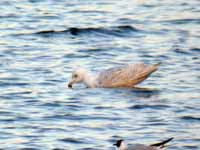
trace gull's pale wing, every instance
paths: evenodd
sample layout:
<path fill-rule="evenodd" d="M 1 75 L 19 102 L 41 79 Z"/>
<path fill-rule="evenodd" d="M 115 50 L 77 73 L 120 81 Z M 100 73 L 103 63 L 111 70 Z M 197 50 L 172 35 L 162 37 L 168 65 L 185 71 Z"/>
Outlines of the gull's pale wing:
<path fill-rule="evenodd" d="M 139 63 L 137 64 L 132 64 L 125 66 L 116 68 L 112 68 L 104 71 L 100 73 L 97 79 L 99 87 L 132 87 L 137 84 L 141 82 L 147 78 L 150 74 L 157 70 L 157 69 L 159 65 L 147 65 L 143 63 Z"/>
<path fill-rule="evenodd" d="M 156 147 L 143 145 L 144 144 L 137 144 L 133 145 L 128 145 L 128 149 L 126 150 L 158 150 Z"/>

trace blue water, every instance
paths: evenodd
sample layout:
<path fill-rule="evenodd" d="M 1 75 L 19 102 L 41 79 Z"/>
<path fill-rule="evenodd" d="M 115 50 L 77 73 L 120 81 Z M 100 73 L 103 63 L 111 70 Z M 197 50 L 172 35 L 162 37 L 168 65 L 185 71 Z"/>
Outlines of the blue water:
<path fill-rule="evenodd" d="M 200 150 L 200 144 L 200 15 L 200 0 L 161 0 L 148 1 L 112 0 L 60 0 L 56 2 L 52 0 L 0 0 L 0 109 L 0 149 L 54 149 L 79 150 L 90 150 L 115 149 L 112 145 L 116 140 L 123 138 L 132 143 L 153 143 L 171 137 L 175 138 L 169 149 L 178 150 Z M 142 62 L 150 64 L 163 62 L 158 71 L 152 74 L 150 78 L 139 85 L 147 89 L 88 89 L 81 85 L 76 85 L 73 90 L 66 87 L 70 78 L 73 67 L 80 65 L 95 71 L 130 63 Z"/>

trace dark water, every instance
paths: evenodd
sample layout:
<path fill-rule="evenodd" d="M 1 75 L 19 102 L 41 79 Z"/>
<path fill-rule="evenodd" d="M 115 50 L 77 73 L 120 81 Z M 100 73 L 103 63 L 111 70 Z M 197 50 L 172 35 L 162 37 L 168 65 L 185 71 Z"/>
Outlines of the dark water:
<path fill-rule="evenodd" d="M 0 148 L 5 149 L 54 149 L 79 150 L 90 150 L 115 149 L 112 145 L 116 139 L 123 138 L 132 143 L 150 143 L 171 137 L 175 138 L 169 149 L 178 150 L 200 150 L 200 144 L 200 15 L 200 1 L 196 0 L 170 0 L 138 1 L 123 0 L 119 1 L 109 0 L 60 0 L 56 2 L 52 0 L 10 0 L 0 0 L 0 7 L 0 124 Z M 76 86 L 74 90 L 66 88 L 73 67 L 79 65 L 96 71 L 123 64 L 139 62 L 143 61 L 150 64 L 162 62 L 160 69 L 144 82 L 140 86 L 149 88 L 144 90 L 122 89 L 86 89 L 82 86 Z"/>

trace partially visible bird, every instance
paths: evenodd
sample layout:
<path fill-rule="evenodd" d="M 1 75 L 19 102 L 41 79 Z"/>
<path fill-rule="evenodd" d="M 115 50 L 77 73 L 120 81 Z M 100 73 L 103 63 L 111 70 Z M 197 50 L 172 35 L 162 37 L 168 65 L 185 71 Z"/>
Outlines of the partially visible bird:
<path fill-rule="evenodd" d="M 166 144 L 172 140 L 174 138 L 170 138 L 166 140 L 164 140 L 164 141 L 149 145 L 140 144 L 128 145 L 127 145 L 123 139 L 119 140 L 114 144 L 112 144 L 120 149 L 118 150 L 163 150 L 166 146 L 167 148 Z"/>
<path fill-rule="evenodd" d="M 91 88 L 97 88 L 95 87 L 104 88 L 108 88 L 127 87 L 133 87 L 137 84 L 145 80 L 149 75 L 157 70 L 160 64 L 160 63 L 152 65 L 148 65 L 143 63 L 139 63 L 135 64 L 130 64 L 120 67 L 111 68 L 106 70 L 104 70 L 96 74 L 94 74 L 87 70 L 83 68 L 79 68 L 73 71 L 72 76 L 72 80 L 69 82 L 68 87 L 72 88 L 72 86 L 74 83 L 78 83 L 83 82 L 87 86 Z"/>

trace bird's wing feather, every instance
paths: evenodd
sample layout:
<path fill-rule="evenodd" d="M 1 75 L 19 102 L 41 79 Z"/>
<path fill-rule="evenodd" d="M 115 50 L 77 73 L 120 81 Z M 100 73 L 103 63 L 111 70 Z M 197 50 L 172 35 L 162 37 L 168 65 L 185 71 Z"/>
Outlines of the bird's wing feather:
<path fill-rule="evenodd" d="M 161 147 L 166 147 L 166 144 L 172 140 L 174 139 L 172 138 L 170 138 L 164 141 L 152 144 L 149 146 L 160 147 L 163 148 Z"/>
<path fill-rule="evenodd" d="M 141 82 L 147 78 L 151 73 L 157 70 L 158 66 L 156 65 L 147 65 L 143 63 L 140 63 L 136 64 L 131 64 L 123 67 L 113 68 L 106 70 L 100 73 L 97 79 L 98 81 L 99 86 L 104 87 L 132 87 L 137 84 Z"/>

